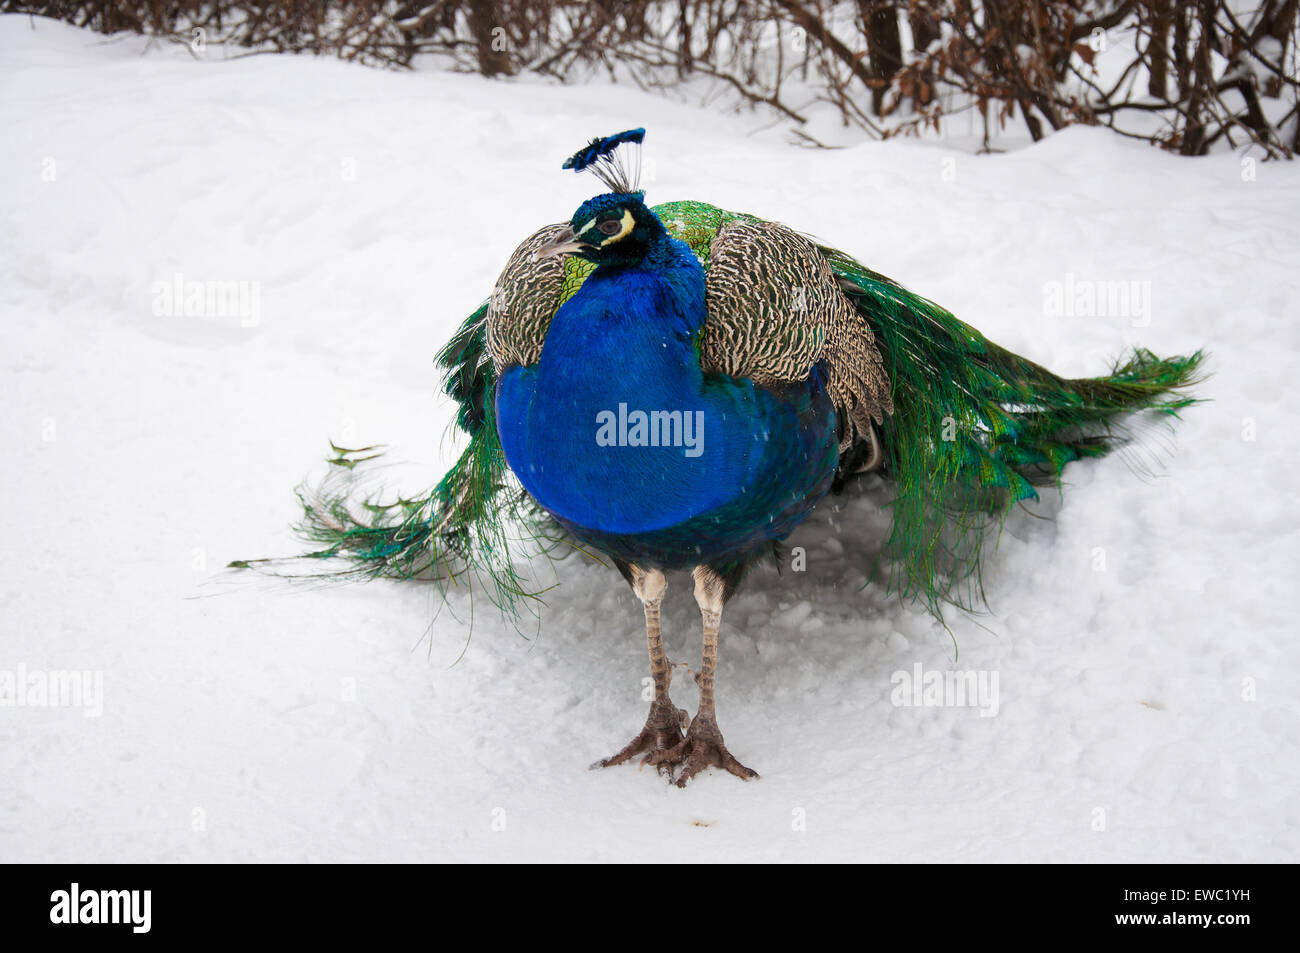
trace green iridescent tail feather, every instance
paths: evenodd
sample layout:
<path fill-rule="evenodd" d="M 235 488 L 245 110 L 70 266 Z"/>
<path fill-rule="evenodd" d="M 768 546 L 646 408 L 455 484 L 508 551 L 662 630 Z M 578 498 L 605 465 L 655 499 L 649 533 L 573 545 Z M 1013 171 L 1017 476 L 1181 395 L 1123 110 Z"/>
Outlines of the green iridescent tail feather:
<path fill-rule="evenodd" d="M 893 525 L 887 549 L 895 557 L 889 583 L 904 596 L 919 598 L 940 618 L 944 602 L 971 609 L 981 599 L 980 556 L 985 538 L 1020 501 L 1037 498 L 1036 486 L 1059 486 L 1063 468 L 1074 460 L 1105 455 L 1126 440 L 1122 416 L 1147 411 L 1176 418 L 1180 410 L 1197 401 L 1183 390 L 1196 382 L 1202 353 L 1164 359 L 1140 349 L 1105 377 L 1069 381 L 991 342 L 945 310 L 834 249 L 822 247 L 823 254 L 878 338 L 894 388 L 894 413 L 883 426 L 887 474 L 894 482 Z"/>
<path fill-rule="evenodd" d="M 516 561 L 540 554 L 551 555 L 568 541 L 560 527 L 532 501 L 509 473 L 497 436 L 491 396 L 494 377 L 486 352 L 485 305 L 469 317 L 436 360 L 446 373 L 445 390 L 460 405 L 456 423 L 471 439 L 456 463 L 427 495 L 381 501 L 362 492 L 359 479 L 367 463 L 379 457 L 372 446 L 354 450 L 335 447 L 330 473 L 320 486 L 297 492 L 305 513 L 294 529 L 300 537 L 320 547 L 299 558 L 318 560 L 341 558 L 346 567 L 328 574 L 351 578 L 432 579 L 445 590 L 448 585 L 467 585 L 472 594 L 476 587 L 508 617 L 517 617 L 522 603 L 541 595 L 517 570 Z M 281 564 L 278 559 L 232 562 L 239 569 L 257 563 Z"/>

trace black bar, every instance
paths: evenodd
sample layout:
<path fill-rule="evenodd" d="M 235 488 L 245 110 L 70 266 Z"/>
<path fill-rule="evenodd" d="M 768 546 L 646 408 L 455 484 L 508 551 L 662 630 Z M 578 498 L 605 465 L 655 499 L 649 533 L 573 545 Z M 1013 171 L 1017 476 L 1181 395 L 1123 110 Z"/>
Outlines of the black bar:
<path fill-rule="evenodd" d="M 11 865 L 0 898 L 0 921 L 6 940 L 73 938 L 137 943 L 188 938 L 248 940 L 287 928 L 296 940 L 378 936 L 410 931 L 434 941 L 445 924 L 478 924 L 491 932 L 536 929 L 539 943 L 573 930 L 657 930 L 667 939 L 699 918 L 703 898 L 720 941 L 725 943 L 727 923 L 759 936 L 769 929 L 847 928 L 864 941 L 902 929 L 924 945 L 931 939 L 978 936 L 1035 939 L 1138 935 L 1145 941 L 1166 937 L 1180 943 L 1201 938 L 1221 944 L 1289 926 L 1281 908 L 1294 872 L 1287 867 L 1234 865 L 1070 866 L 959 866 L 837 867 L 813 871 L 696 866 L 657 871 L 645 864 L 614 872 L 570 868 L 559 874 L 478 866 L 457 869 L 375 865 Z M 74 883 L 82 914 L 117 914 L 118 923 L 74 924 L 68 921 Z M 148 891 L 148 923 L 144 930 L 144 891 Z"/>

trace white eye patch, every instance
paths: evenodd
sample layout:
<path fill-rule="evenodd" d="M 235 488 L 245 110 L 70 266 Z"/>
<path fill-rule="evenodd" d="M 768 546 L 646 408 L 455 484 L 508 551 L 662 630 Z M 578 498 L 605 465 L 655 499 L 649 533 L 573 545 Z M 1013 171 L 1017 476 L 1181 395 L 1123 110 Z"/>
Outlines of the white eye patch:
<path fill-rule="evenodd" d="M 623 210 L 619 231 L 604 238 L 600 243 L 606 245 L 611 244 L 627 236 L 635 228 L 635 219 L 629 211 Z M 574 237 L 581 238 L 589 231 L 597 226 L 597 219 L 588 222 Z"/>

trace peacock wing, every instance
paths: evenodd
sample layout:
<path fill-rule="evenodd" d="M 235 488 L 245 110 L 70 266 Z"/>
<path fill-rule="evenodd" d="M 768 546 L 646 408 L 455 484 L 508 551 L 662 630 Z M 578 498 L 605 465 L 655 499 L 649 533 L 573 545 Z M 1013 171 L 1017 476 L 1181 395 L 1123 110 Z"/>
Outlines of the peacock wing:
<path fill-rule="evenodd" d="M 487 348 L 498 375 L 510 366 L 537 364 L 551 320 L 561 304 L 574 293 L 595 266 L 579 258 L 567 255 L 537 258 L 536 253 L 564 231 L 566 224 L 546 225 L 528 237 L 512 254 L 495 285 L 487 306 L 486 321 Z"/>
<path fill-rule="evenodd" d="M 823 364 L 828 391 L 843 423 L 840 438 L 842 453 L 859 443 L 870 445 L 869 462 L 878 459 L 878 444 L 872 427 L 893 411 L 890 384 L 878 346 L 868 324 L 843 291 L 819 247 L 787 226 L 739 215 L 721 224 L 709 247 L 706 277 L 707 322 L 701 340 L 701 359 L 704 369 L 751 379 L 766 387 L 805 380 L 815 364 Z"/>

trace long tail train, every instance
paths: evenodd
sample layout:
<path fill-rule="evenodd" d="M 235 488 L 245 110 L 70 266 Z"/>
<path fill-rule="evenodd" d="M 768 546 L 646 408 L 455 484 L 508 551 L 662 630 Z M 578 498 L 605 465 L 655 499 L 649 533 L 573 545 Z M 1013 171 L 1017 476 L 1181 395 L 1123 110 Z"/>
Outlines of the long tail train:
<path fill-rule="evenodd" d="M 1183 390 L 1196 383 L 1203 352 L 1163 359 L 1141 348 L 1100 379 L 1065 379 L 997 345 L 943 309 L 835 249 L 821 249 L 846 292 L 878 336 L 894 388 L 895 411 L 884 427 L 885 469 L 894 484 L 893 525 L 886 549 L 894 559 L 889 584 L 905 597 L 919 598 L 938 616 L 944 602 L 971 608 L 980 589 L 981 556 L 986 535 L 1022 500 L 1037 498 L 1037 486 L 1058 486 L 1065 466 L 1076 459 L 1104 456 L 1128 438 L 1118 419 L 1143 411 L 1176 418 L 1180 410 L 1198 401 Z"/>
<path fill-rule="evenodd" d="M 471 315 L 435 360 L 445 373 L 444 391 L 459 404 L 457 423 L 471 438 L 458 460 L 430 492 L 420 497 L 385 500 L 362 491 L 359 470 L 380 455 L 375 447 L 347 449 L 332 445 L 331 471 L 320 485 L 297 491 L 304 513 L 294 529 L 301 538 L 318 547 L 296 559 L 344 559 L 344 568 L 324 574 L 344 578 L 430 579 L 445 589 L 449 585 L 476 587 L 509 617 L 518 619 L 522 605 L 542 595 L 517 569 L 520 558 L 574 547 L 560 527 L 530 499 L 510 474 L 498 440 L 490 396 L 495 380 L 486 350 L 486 304 Z M 278 568 L 293 560 L 264 559 L 232 561 L 231 568 Z"/>

